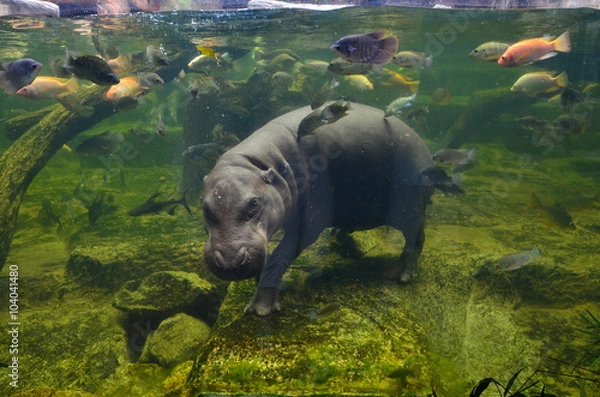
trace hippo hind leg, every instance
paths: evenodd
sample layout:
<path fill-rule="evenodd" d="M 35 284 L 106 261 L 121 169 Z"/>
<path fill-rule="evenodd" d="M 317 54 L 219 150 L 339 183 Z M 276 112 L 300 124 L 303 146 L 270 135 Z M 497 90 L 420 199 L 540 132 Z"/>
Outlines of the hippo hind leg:
<path fill-rule="evenodd" d="M 389 209 L 387 224 L 401 231 L 405 240 L 405 244 L 399 259 L 397 266 L 389 275 L 393 278 L 404 283 L 408 282 L 416 276 L 418 261 L 424 245 L 425 237 L 425 214 L 426 204 L 430 194 L 428 189 L 418 187 L 410 188 L 404 187 L 401 193 L 395 196 L 395 203 L 402 204 Z"/>

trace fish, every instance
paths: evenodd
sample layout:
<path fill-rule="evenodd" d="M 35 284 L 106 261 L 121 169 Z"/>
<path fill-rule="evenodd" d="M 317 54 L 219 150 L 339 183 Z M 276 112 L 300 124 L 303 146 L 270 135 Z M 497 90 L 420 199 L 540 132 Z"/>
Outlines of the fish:
<path fill-rule="evenodd" d="M 429 112 L 429 110 L 428 106 L 417 106 L 419 107 L 412 108 L 406 112 L 406 119 L 411 120 L 415 119 L 417 120 L 424 119 Z"/>
<path fill-rule="evenodd" d="M 426 68 L 431 68 L 433 60 L 433 56 L 425 53 L 418 52 L 412 51 L 401 51 L 394 55 L 392 59 L 393 63 L 402 67 L 410 67 L 423 69 Z"/>
<path fill-rule="evenodd" d="M 167 132 L 167 127 L 164 123 L 162 119 L 162 115 L 159 115 L 156 126 L 156 132 L 159 136 L 164 137 L 166 136 Z"/>
<path fill-rule="evenodd" d="M 64 65 L 64 69 L 71 73 L 76 77 L 82 79 L 86 79 L 98 85 L 107 86 L 117 84 L 121 81 L 112 68 L 102 58 L 92 55 L 82 54 L 66 49 L 66 60 Z"/>
<path fill-rule="evenodd" d="M 497 62 L 510 46 L 510 44 L 502 42 L 487 42 L 480 45 L 470 52 L 469 55 L 472 58 L 480 61 L 491 62 L 489 61 Z"/>
<path fill-rule="evenodd" d="M 160 49 L 154 46 L 147 46 L 143 52 L 143 59 L 149 67 L 160 67 L 169 65 L 169 60 L 165 50 L 160 45 Z"/>
<path fill-rule="evenodd" d="M 311 310 L 309 312 L 309 316 L 308 316 L 310 321 L 315 321 L 321 318 L 327 317 L 327 316 L 331 315 L 339 310 L 342 306 L 341 302 L 336 301 L 332 303 L 319 309 Z"/>
<path fill-rule="evenodd" d="M 30 58 L 21 59 L 9 62 L 5 62 L 0 65 L 3 71 L 0 71 L 0 87 L 9 95 L 13 95 L 20 89 L 28 85 L 34 81 L 42 67 L 42 64 Z"/>
<path fill-rule="evenodd" d="M 38 214 L 38 219 L 42 224 L 46 226 L 50 226 L 54 224 L 58 225 L 58 231 L 63 227 L 61 223 L 60 218 L 55 212 L 51 203 L 48 199 L 42 199 L 42 207 Z"/>
<path fill-rule="evenodd" d="M 214 162 L 226 151 L 226 147 L 219 143 L 215 142 L 211 142 L 202 144 L 192 145 L 182 152 L 182 157 L 186 158 L 192 162 L 199 164 L 204 164 L 204 162 Z"/>
<path fill-rule="evenodd" d="M 334 78 L 329 81 L 323 84 L 317 91 L 313 96 L 311 102 L 311 109 L 316 109 L 323 105 L 326 101 L 330 99 L 336 87 L 338 87 L 340 83 Z"/>
<path fill-rule="evenodd" d="M 407 90 L 413 93 L 418 92 L 420 84 L 420 80 L 415 80 L 403 74 L 386 69 L 382 70 L 386 75 L 386 79 L 380 83 L 384 86 L 399 86 L 403 91 Z"/>
<path fill-rule="evenodd" d="M 540 250 L 536 247 L 533 249 L 511 254 L 506 255 L 499 260 L 498 265 L 500 269 L 508 271 L 515 270 L 520 268 L 526 264 L 541 256 Z"/>
<path fill-rule="evenodd" d="M 370 64 L 351 62 L 345 60 L 341 58 L 337 58 L 329 63 L 327 70 L 332 73 L 339 75 L 367 74 L 374 71 L 374 66 Z"/>
<path fill-rule="evenodd" d="M 384 117 L 389 117 L 393 115 L 400 116 L 403 109 L 410 106 L 415 102 L 417 93 L 416 92 L 409 96 L 399 97 L 393 101 L 386 107 Z"/>
<path fill-rule="evenodd" d="M 385 33 L 381 31 L 371 33 L 356 35 L 346 36 L 335 42 L 330 48 L 334 52 L 343 59 L 352 62 L 376 64 L 384 64 L 389 62 L 397 51 L 398 45 L 398 41 L 396 37 L 392 35 L 384 37 Z"/>
<path fill-rule="evenodd" d="M 567 107 L 576 104 L 584 102 L 586 99 L 583 93 L 577 91 L 566 86 L 560 96 L 560 107 Z"/>
<path fill-rule="evenodd" d="M 521 66 L 530 64 L 540 60 L 551 58 L 561 52 L 567 53 L 571 51 L 570 33 L 566 31 L 555 39 L 551 40 L 546 38 L 536 38 L 520 41 L 510 46 L 502 55 L 498 60 L 498 64 L 502 66 Z"/>
<path fill-rule="evenodd" d="M 157 193 L 152 196 L 144 203 L 137 207 L 127 212 L 129 216 L 140 216 L 157 214 L 162 212 L 166 212 L 170 215 L 173 215 L 177 205 L 182 205 L 187 211 L 190 215 L 193 215 L 188 205 L 184 195 L 181 199 L 177 200 L 173 199 L 164 201 L 156 201 L 156 198 L 163 193 Z"/>
<path fill-rule="evenodd" d="M 311 77 L 324 77 L 327 72 L 330 64 L 328 62 L 320 60 L 314 60 L 304 60 L 302 67 L 302 71 L 307 75 Z"/>
<path fill-rule="evenodd" d="M 432 160 L 436 163 L 444 165 L 450 165 L 454 166 L 471 164 L 477 162 L 476 150 L 475 148 L 469 149 L 454 149 L 446 148 L 438 151 L 432 156 Z"/>
<path fill-rule="evenodd" d="M 444 105 L 447 98 L 450 101 L 454 100 L 449 90 L 449 83 L 447 83 L 445 87 L 445 88 L 440 87 L 436 88 L 436 89 L 432 95 L 431 99 L 431 103 L 434 104 L 440 105 Z"/>
<path fill-rule="evenodd" d="M 114 58 L 108 59 L 107 64 L 113 69 L 115 73 L 120 74 L 129 71 L 133 66 L 132 62 L 129 56 L 125 54 L 119 54 Z"/>
<path fill-rule="evenodd" d="M 536 193 L 532 193 L 532 204 L 526 208 L 527 210 L 532 209 L 539 209 L 541 214 L 548 220 L 549 224 L 557 226 L 563 228 L 567 228 L 573 230 L 577 229 L 571 216 L 563 206 L 557 202 L 552 206 L 547 205 L 543 205 L 535 194 Z"/>
<path fill-rule="evenodd" d="M 112 133 L 110 131 L 106 131 L 98 135 L 89 138 L 83 141 L 75 148 L 75 152 L 81 154 L 89 156 L 98 156 L 114 154 L 120 151 L 121 145 L 124 141 L 124 137 L 120 132 Z"/>
<path fill-rule="evenodd" d="M 157 73 L 151 72 L 145 72 L 143 73 L 138 73 L 138 83 L 142 86 L 150 88 L 154 88 L 159 87 L 164 85 L 164 81 Z"/>
<path fill-rule="evenodd" d="M 362 91 L 367 90 L 371 90 L 373 89 L 373 85 L 371 81 L 365 76 L 360 74 L 355 74 L 357 75 L 346 75 L 344 76 L 344 80 L 348 81 L 351 85 L 358 89 Z"/>
<path fill-rule="evenodd" d="M 531 72 L 523 75 L 514 83 L 510 90 L 513 92 L 517 92 L 529 96 L 536 96 L 540 94 L 551 92 L 564 88 L 568 86 L 568 77 L 566 72 L 563 72 L 557 76 L 553 77 L 553 73 L 547 72 Z"/>
<path fill-rule="evenodd" d="M 111 195 L 106 195 L 104 191 L 100 191 L 99 193 L 88 208 L 88 222 L 93 226 L 99 218 L 104 215 L 108 215 L 115 212 L 118 206 L 107 204 L 114 201 L 114 197 Z"/>
<path fill-rule="evenodd" d="M 344 102 L 343 100 L 339 100 L 323 108 L 314 110 L 302 119 L 298 127 L 298 139 L 312 132 L 323 125 L 331 124 L 347 115 L 347 111 L 352 109 L 350 102 Z"/>
<path fill-rule="evenodd" d="M 517 121 L 522 127 L 531 131 L 538 134 L 544 134 L 549 132 L 553 127 L 552 123 L 546 120 L 536 118 L 532 116 L 524 116 L 517 119 Z"/>
<path fill-rule="evenodd" d="M 574 115 L 570 114 L 564 114 L 559 116 L 555 119 L 553 123 L 558 133 L 565 135 L 574 134 L 583 134 L 585 130 L 586 124 L 586 120 L 579 116 Z"/>
<path fill-rule="evenodd" d="M 264 67 L 265 70 L 271 73 L 275 73 L 280 71 L 284 71 L 284 72 L 288 71 L 299 61 L 294 57 L 286 53 L 281 53 L 269 61 Z"/>
<path fill-rule="evenodd" d="M 72 74 L 67 71 L 64 67 L 65 59 L 61 57 L 51 56 L 53 57 L 49 57 L 49 64 L 55 77 L 62 78 L 68 78 L 72 77 Z"/>
<path fill-rule="evenodd" d="M 111 45 L 106 45 L 101 41 L 100 36 L 98 31 L 94 31 L 91 36 L 93 45 L 96 50 L 101 56 L 103 59 L 107 60 L 111 58 L 115 58 L 119 56 L 119 54 L 115 47 Z"/>
<path fill-rule="evenodd" d="M 116 102 L 126 97 L 136 99 L 145 92 L 148 88 L 141 85 L 138 81 L 138 77 L 127 77 L 120 79 L 119 83 L 111 86 L 105 94 L 105 99 L 111 102 Z"/>
<path fill-rule="evenodd" d="M 220 66 L 219 61 L 215 58 L 208 55 L 202 54 L 195 57 L 189 62 L 187 66 L 190 70 L 195 72 L 209 74 L 217 70 Z"/>
<path fill-rule="evenodd" d="M 38 76 L 32 83 L 18 90 L 16 94 L 25 98 L 37 100 L 58 98 L 73 94 L 76 94 L 79 89 L 79 84 L 78 80 L 74 78 L 68 79 L 63 79 L 46 76 Z"/>

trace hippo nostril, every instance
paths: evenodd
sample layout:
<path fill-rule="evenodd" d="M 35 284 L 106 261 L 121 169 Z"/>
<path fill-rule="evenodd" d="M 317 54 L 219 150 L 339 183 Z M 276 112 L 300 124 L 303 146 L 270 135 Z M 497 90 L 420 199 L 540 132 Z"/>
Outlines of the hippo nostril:
<path fill-rule="evenodd" d="M 246 263 L 248 259 L 248 249 L 245 247 L 241 247 L 236 256 L 236 262 L 242 265 L 246 264 Z"/>
<path fill-rule="evenodd" d="M 214 258 L 217 265 L 219 267 L 223 268 L 224 260 L 224 259 L 220 251 L 216 250 L 214 254 Z"/>

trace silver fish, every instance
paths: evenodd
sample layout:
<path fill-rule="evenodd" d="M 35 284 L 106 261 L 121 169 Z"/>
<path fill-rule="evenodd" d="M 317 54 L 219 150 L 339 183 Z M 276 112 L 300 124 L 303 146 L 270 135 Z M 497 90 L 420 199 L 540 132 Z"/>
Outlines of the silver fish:
<path fill-rule="evenodd" d="M 541 256 L 539 249 L 537 247 L 530 250 L 528 250 L 516 253 L 506 255 L 499 260 L 498 265 L 501 269 L 509 271 L 518 269 L 530 262 L 536 258 Z"/>
<path fill-rule="evenodd" d="M 42 66 L 42 64 L 32 59 L 26 58 L 14 61 L 2 63 L 1 66 L 4 71 L 0 71 L 0 87 L 4 89 L 8 95 L 13 95 L 21 88 L 32 83 L 37 76 Z"/>

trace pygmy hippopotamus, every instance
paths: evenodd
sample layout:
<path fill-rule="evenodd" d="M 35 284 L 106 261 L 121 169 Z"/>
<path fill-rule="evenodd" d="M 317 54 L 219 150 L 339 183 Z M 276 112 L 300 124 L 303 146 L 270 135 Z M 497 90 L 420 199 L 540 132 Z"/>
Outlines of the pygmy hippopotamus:
<path fill-rule="evenodd" d="M 297 132 L 300 121 L 311 112 L 310 106 L 294 110 L 271 121 L 222 155 L 204 182 L 203 209 L 205 226 L 209 236 L 204 252 L 206 264 L 214 274 L 225 280 L 238 280 L 256 277 L 259 285 L 244 312 L 265 315 L 280 309 L 279 290 L 282 277 L 295 258 L 308 246 L 314 242 L 325 228 L 335 227 L 345 231 L 366 230 L 387 224 L 401 231 L 406 240 L 397 265 L 399 282 L 407 282 L 414 276 L 424 241 L 425 210 L 436 185 L 449 182 L 433 180 L 440 172 L 430 172 L 434 167 L 430 151 L 418 134 L 396 117 L 385 118 L 382 110 L 353 102 L 346 116 L 299 138 Z M 282 228 L 285 236 L 270 254 L 267 244 L 275 232 Z"/>

